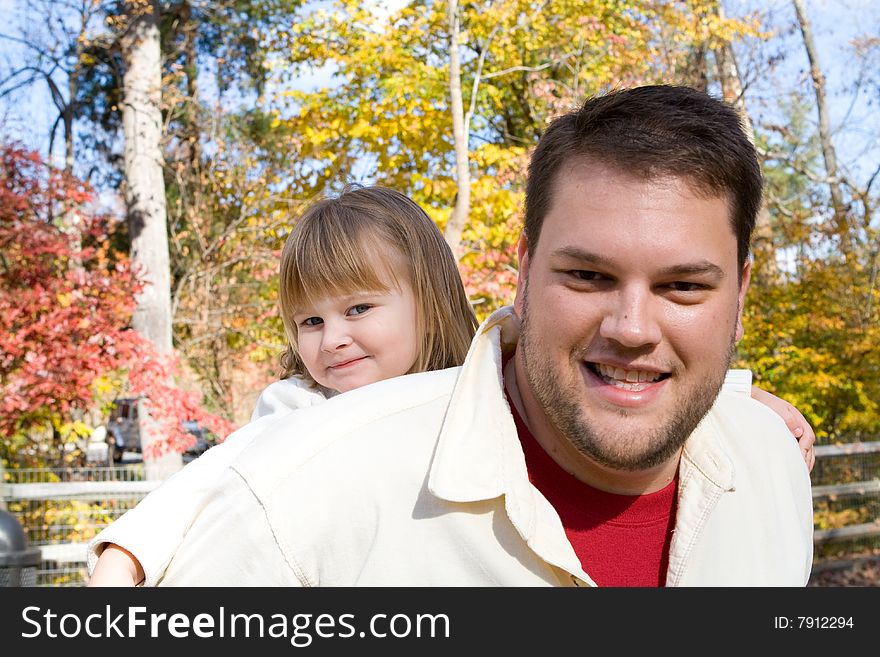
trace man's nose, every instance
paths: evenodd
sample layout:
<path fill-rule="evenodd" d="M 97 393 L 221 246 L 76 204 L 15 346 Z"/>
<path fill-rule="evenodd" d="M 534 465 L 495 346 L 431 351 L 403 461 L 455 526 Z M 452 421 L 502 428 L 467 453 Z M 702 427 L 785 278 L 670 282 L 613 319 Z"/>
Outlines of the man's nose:
<path fill-rule="evenodd" d="M 347 346 L 351 344 L 352 340 L 348 327 L 344 321 L 325 321 L 324 329 L 322 333 L 321 349 L 325 352 L 330 353 Z"/>
<path fill-rule="evenodd" d="M 632 288 L 620 290 L 610 301 L 600 326 L 600 336 L 614 341 L 627 348 L 636 348 L 659 343 L 662 335 L 657 315 L 656 301 L 648 290 Z"/>

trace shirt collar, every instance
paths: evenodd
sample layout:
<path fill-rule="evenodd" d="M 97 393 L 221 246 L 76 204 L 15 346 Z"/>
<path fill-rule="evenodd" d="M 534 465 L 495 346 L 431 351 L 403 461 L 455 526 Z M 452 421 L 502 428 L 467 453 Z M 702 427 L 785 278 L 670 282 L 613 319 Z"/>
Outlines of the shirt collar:
<path fill-rule="evenodd" d="M 529 481 L 523 451 L 505 392 L 502 368 L 503 354 L 514 348 L 519 335 L 519 320 L 509 306 L 492 313 L 479 328 L 456 382 L 439 437 L 428 481 L 428 489 L 436 497 L 452 502 L 467 503 L 503 497 L 505 510 L 511 523 L 529 547 L 545 561 L 570 573 L 578 585 L 595 585 L 582 569 L 554 508 Z"/>
<path fill-rule="evenodd" d="M 436 496 L 453 502 L 470 502 L 492 499 L 509 492 L 507 487 L 520 480 L 527 480 L 525 463 L 515 426 L 505 395 L 502 367 L 502 349 L 515 346 L 519 331 L 518 321 L 511 307 L 503 307 L 488 317 L 478 329 L 456 382 L 441 430 L 429 477 L 428 488 Z"/>
<path fill-rule="evenodd" d="M 719 423 L 719 419 L 713 405 L 691 434 L 685 444 L 680 465 L 680 479 L 691 476 L 701 476 L 710 484 L 724 491 L 731 491 L 735 489 L 735 467 L 722 438 L 725 434 Z"/>

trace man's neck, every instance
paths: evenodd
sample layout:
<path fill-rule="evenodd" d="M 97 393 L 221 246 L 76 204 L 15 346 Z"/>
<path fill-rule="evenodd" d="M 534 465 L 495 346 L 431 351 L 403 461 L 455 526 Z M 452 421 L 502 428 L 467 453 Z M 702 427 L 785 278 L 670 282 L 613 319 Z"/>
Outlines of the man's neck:
<path fill-rule="evenodd" d="M 676 474 L 680 457 L 680 451 L 663 464 L 645 470 L 635 471 L 616 470 L 599 464 L 583 454 L 556 429 L 533 394 L 522 367 L 521 357 L 515 353 L 504 368 L 505 387 L 520 416 L 538 443 L 560 467 L 582 482 L 600 490 L 623 495 L 638 495 L 656 492 L 669 484 Z"/>

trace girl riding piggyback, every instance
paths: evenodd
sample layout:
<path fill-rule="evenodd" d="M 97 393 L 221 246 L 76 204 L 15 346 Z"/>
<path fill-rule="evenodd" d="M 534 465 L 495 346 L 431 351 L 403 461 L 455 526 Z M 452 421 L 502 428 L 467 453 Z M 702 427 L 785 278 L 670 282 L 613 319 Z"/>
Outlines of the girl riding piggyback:
<path fill-rule="evenodd" d="M 382 187 L 349 188 L 336 198 L 323 199 L 309 206 L 292 228 L 281 255 L 279 290 L 281 314 L 288 343 L 282 359 L 282 379 L 268 386 L 259 397 L 251 421 L 170 478 L 88 543 L 89 586 L 153 586 L 160 580 L 185 535 L 195 530 L 191 525 L 214 483 L 265 427 L 302 408 L 323 402 L 329 397 L 393 377 L 461 365 L 478 325 L 462 284 L 455 259 L 436 225 L 416 203 L 401 193 Z M 751 394 L 783 416 L 792 432 L 804 434 L 800 446 L 810 448 L 814 437 L 806 421 L 790 404 L 756 388 Z"/>
<path fill-rule="evenodd" d="M 462 285 L 454 256 L 434 223 L 418 205 L 401 193 L 382 187 L 350 188 L 335 198 L 321 200 L 309 207 L 295 224 L 282 250 L 279 289 L 281 313 L 288 344 L 282 359 L 283 378 L 267 387 L 260 395 L 250 422 L 181 470 L 89 542 L 90 586 L 154 585 L 164 571 L 198 510 L 206 490 L 265 425 L 292 411 L 319 403 L 334 395 L 392 377 L 461 365 L 478 324 Z"/>

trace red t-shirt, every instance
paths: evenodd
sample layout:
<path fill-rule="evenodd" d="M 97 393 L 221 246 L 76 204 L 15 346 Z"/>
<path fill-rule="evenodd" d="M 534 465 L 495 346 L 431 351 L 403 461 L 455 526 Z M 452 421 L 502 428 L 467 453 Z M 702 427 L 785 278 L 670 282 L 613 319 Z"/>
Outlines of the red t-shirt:
<path fill-rule="evenodd" d="M 557 465 L 536 441 L 508 398 L 524 453 L 530 481 L 552 504 L 560 517 L 567 536 L 584 569 L 599 586 L 657 587 L 665 584 L 671 538 L 674 525 L 677 484 L 677 476 L 668 486 L 654 493 L 634 496 L 609 493 L 583 483 Z"/>

